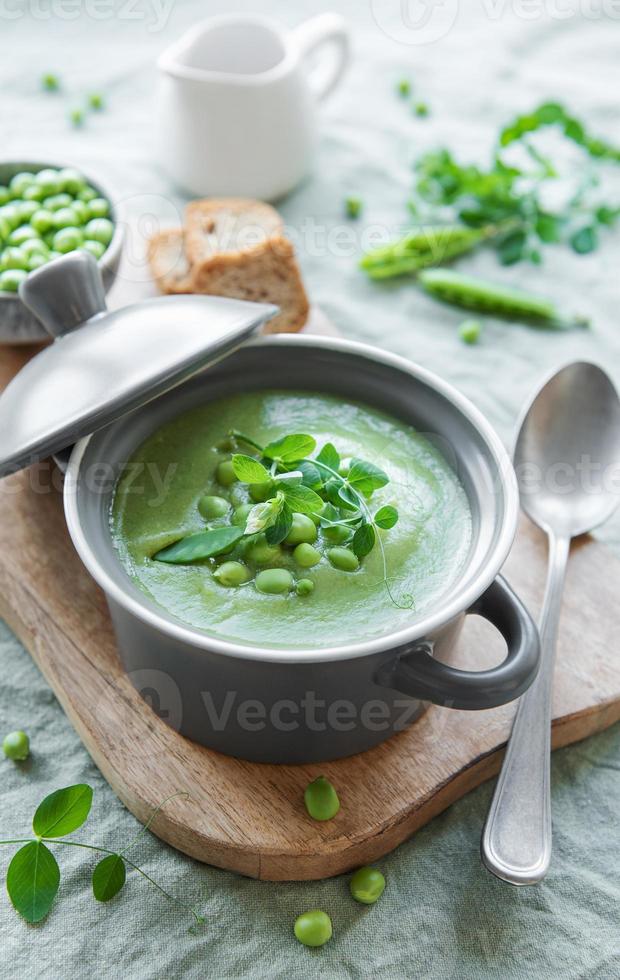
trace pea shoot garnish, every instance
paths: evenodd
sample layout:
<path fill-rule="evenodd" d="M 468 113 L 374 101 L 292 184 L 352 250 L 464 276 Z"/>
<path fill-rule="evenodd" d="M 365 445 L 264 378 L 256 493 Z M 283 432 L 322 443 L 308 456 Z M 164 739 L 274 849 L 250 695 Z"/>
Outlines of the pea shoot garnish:
<path fill-rule="evenodd" d="M 60 886 L 61 871 L 51 847 L 59 845 L 80 848 L 106 855 L 98 861 L 92 873 L 93 895 L 97 901 L 108 902 L 120 892 L 126 883 L 127 868 L 136 871 L 170 901 L 186 909 L 192 915 L 195 925 L 201 925 L 206 920 L 192 908 L 174 897 L 128 857 L 127 853 L 148 829 L 163 806 L 173 798 L 189 795 L 185 793 L 172 794 L 159 805 L 134 839 L 122 850 L 116 851 L 101 846 L 66 839 L 86 822 L 92 806 L 93 789 L 85 784 L 77 784 L 51 792 L 37 807 L 32 822 L 33 837 L 0 841 L 0 844 L 23 844 L 11 860 L 7 873 L 6 884 L 8 895 L 15 909 L 30 923 L 40 922 L 49 914 Z"/>
<path fill-rule="evenodd" d="M 335 446 L 329 441 L 318 452 L 314 436 L 293 432 L 263 446 L 251 436 L 233 429 L 224 445 L 228 457 L 215 464 L 214 479 L 227 490 L 243 484 L 251 502 L 234 506 L 223 497 L 210 494 L 198 496 L 197 509 L 200 515 L 218 525 L 177 539 L 151 556 L 156 561 L 179 565 L 208 560 L 214 564 L 213 576 L 223 588 L 252 586 L 265 595 L 295 595 L 309 599 L 315 588 L 309 573 L 322 562 L 350 575 L 360 568 L 364 558 L 378 546 L 383 568 L 382 582 L 395 605 L 409 609 L 413 603 L 409 596 L 399 603 L 390 590 L 382 533 L 396 526 L 399 514 L 393 505 L 373 506 L 372 495 L 390 482 L 386 473 L 373 463 L 357 458 L 343 460 Z M 281 564 L 282 548 L 290 548 L 290 557 L 304 574 L 297 580 L 288 568 L 260 566 Z M 224 556 L 228 559 L 221 565 L 217 560 Z M 255 573 L 248 571 L 248 562 Z"/>

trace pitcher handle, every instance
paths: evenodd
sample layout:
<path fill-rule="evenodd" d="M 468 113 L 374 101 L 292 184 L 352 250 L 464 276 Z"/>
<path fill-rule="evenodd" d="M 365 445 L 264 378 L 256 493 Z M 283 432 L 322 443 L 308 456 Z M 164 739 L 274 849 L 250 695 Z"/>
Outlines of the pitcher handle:
<path fill-rule="evenodd" d="M 297 46 L 301 60 L 307 59 L 324 46 L 328 45 L 333 48 L 332 57 L 327 57 L 323 54 L 309 73 L 310 86 L 317 100 L 321 100 L 331 93 L 338 83 L 348 63 L 350 50 L 348 29 L 345 19 L 337 13 L 323 13 L 305 22 L 292 31 L 292 39 Z"/>

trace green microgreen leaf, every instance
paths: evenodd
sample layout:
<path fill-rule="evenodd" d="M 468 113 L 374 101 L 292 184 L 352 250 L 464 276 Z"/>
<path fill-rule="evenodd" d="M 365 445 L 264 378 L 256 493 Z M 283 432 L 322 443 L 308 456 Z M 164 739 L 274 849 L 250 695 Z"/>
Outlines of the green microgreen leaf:
<path fill-rule="evenodd" d="M 57 838 L 70 834 L 81 826 L 86 820 L 91 809 L 93 793 L 92 788 L 85 784 L 78 784 L 58 790 L 47 796 L 38 807 L 33 818 L 33 830 L 38 837 Z"/>
<path fill-rule="evenodd" d="M 241 482 L 249 484 L 258 484 L 270 481 L 270 473 L 261 463 L 252 457 L 241 454 L 234 454 L 231 460 L 234 472 L 237 477 Z"/>
<path fill-rule="evenodd" d="M 336 484 L 336 492 L 335 499 L 330 495 L 330 501 L 336 505 L 343 506 L 349 510 L 359 510 L 360 504 L 358 493 L 345 483 Z"/>
<path fill-rule="evenodd" d="M 303 475 L 302 471 L 298 469 L 287 472 L 278 474 L 274 479 L 275 483 L 281 486 L 283 484 L 286 486 L 296 486 L 302 483 L 303 479 Z"/>
<path fill-rule="evenodd" d="M 153 556 L 153 560 L 175 564 L 183 564 L 215 556 L 224 552 L 234 545 L 244 534 L 244 528 L 230 526 L 224 526 L 189 535 L 159 551 Z"/>
<path fill-rule="evenodd" d="M 374 546 L 376 538 L 373 526 L 369 523 L 363 523 L 355 532 L 352 543 L 352 549 L 359 559 L 370 553 Z"/>
<path fill-rule="evenodd" d="M 347 476 L 347 480 L 349 484 L 361 493 L 370 494 L 375 490 L 385 486 L 390 480 L 383 470 L 371 463 L 356 458 L 352 460 L 351 467 Z"/>
<path fill-rule="evenodd" d="M 275 497 L 265 502 L 258 503 L 253 507 L 248 516 L 245 529 L 245 534 L 250 535 L 258 533 L 275 524 L 280 513 L 284 502 L 283 492 L 279 491 Z"/>
<path fill-rule="evenodd" d="M 390 529 L 395 526 L 398 520 L 398 512 L 396 508 L 388 505 L 379 509 L 374 516 L 374 522 L 377 527 L 384 529 Z"/>
<path fill-rule="evenodd" d="M 263 452 L 264 456 L 277 462 L 286 463 L 293 463 L 298 461 L 311 454 L 316 447 L 316 441 L 312 436 L 304 434 L 291 434 L 285 436 L 278 440 L 271 443 L 264 448 Z"/>
<path fill-rule="evenodd" d="M 92 879 L 92 886 L 95 899 L 101 902 L 108 902 L 117 895 L 124 886 L 126 879 L 126 868 L 122 857 L 117 854 L 110 854 L 101 860 L 93 870 Z"/>
<path fill-rule="evenodd" d="M 276 545 L 282 542 L 287 536 L 292 528 L 293 520 L 293 513 L 285 501 L 274 523 L 265 530 L 265 537 L 269 545 Z"/>
<path fill-rule="evenodd" d="M 6 885 L 10 900 L 17 911 L 30 923 L 35 923 L 43 919 L 49 912 L 58 891 L 60 880 L 60 870 L 54 856 L 42 841 L 37 840 L 27 844 L 18 851 L 11 860 L 7 874 Z"/>
<path fill-rule="evenodd" d="M 315 459 L 332 470 L 337 472 L 340 465 L 340 456 L 333 444 L 328 442 L 323 447 Z"/>
<path fill-rule="evenodd" d="M 322 486 L 323 480 L 320 470 L 310 460 L 302 460 L 297 463 L 296 467 L 302 474 L 302 481 L 305 486 L 308 486 L 313 489 L 316 489 Z"/>
<path fill-rule="evenodd" d="M 282 492 L 284 493 L 286 501 L 291 510 L 303 514 L 310 515 L 319 514 L 322 510 L 324 506 L 324 501 L 318 494 L 309 487 L 301 484 L 294 486 L 284 486 Z"/>

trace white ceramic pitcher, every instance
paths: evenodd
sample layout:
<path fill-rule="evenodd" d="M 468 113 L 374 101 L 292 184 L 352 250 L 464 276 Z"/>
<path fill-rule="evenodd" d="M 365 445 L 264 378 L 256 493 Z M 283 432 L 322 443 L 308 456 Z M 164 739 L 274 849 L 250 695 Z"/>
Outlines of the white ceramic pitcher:
<path fill-rule="evenodd" d="M 230 14 L 209 19 L 195 26 L 161 56 L 158 63 L 161 75 L 159 118 L 161 155 L 164 167 L 176 184 L 196 196 L 247 196 L 272 201 L 292 190 L 309 171 L 317 138 L 316 104 L 331 92 L 342 75 L 348 56 L 348 35 L 344 19 L 333 13 L 322 14 L 289 31 L 265 17 Z"/>

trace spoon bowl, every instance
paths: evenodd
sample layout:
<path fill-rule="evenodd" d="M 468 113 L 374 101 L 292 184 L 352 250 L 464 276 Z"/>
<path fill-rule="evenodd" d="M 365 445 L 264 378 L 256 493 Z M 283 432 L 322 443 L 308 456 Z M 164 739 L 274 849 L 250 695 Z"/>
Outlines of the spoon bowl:
<path fill-rule="evenodd" d="M 547 532 L 569 538 L 588 532 L 608 519 L 620 502 L 620 400 L 607 374 L 595 364 L 584 362 L 568 364 L 543 385 L 523 417 L 514 453 L 514 463 L 518 481 L 522 508 L 535 523 Z"/>

